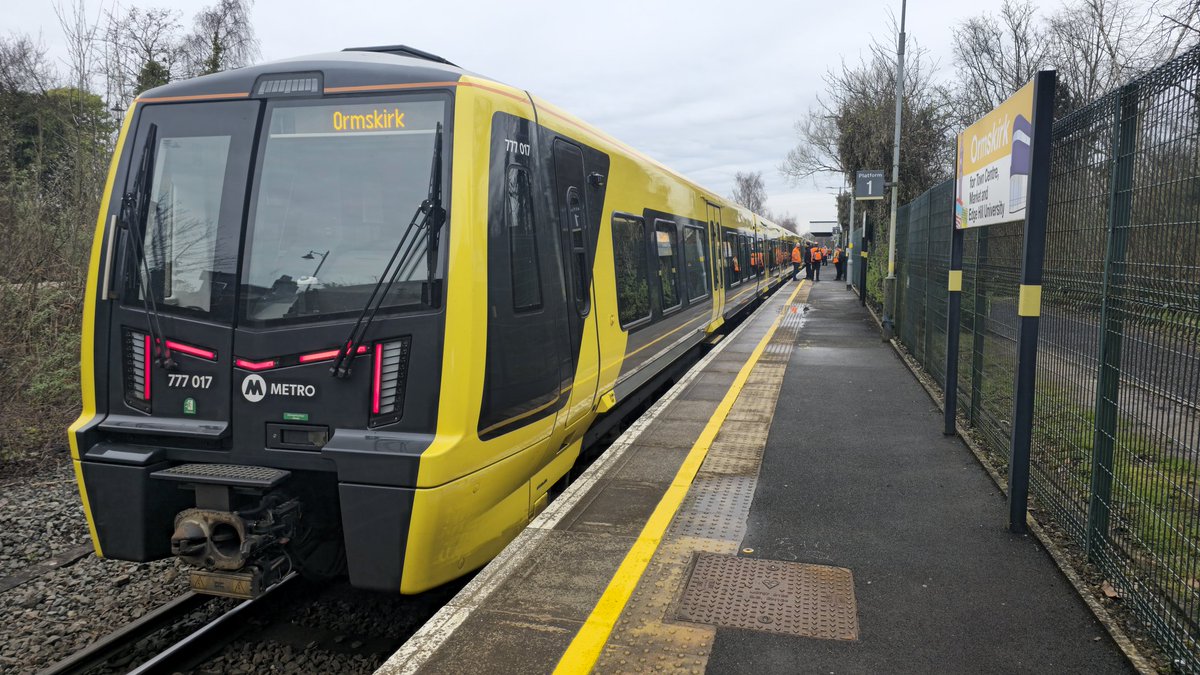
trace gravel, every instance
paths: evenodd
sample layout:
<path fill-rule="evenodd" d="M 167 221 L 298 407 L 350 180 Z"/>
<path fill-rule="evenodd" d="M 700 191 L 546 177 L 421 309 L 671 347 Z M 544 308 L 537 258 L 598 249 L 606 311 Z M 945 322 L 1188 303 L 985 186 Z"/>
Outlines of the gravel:
<path fill-rule="evenodd" d="M 45 572 L 0 595 L 0 673 L 32 673 L 53 664 L 188 591 L 187 567 L 175 559 L 136 563 L 100 559 L 89 553 L 71 564 Z M 196 673 L 372 673 L 392 652 L 465 583 L 464 579 L 417 597 L 402 597 L 353 589 L 343 582 L 288 595 L 282 609 L 266 628 L 251 631 L 202 665 Z M 56 465 L 29 477 L 0 482 L 0 581 L 34 565 L 90 542 L 86 524 L 70 465 Z M 169 631 L 148 637 L 104 672 L 124 672 L 237 603 L 220 597 L 193 613 L 192 617 Z"/>
<path fill-rule="evenodd" d="M 4 625 L 0 649 L 0 672 L 31 672 L 44 668 L 187 591 L 189 582 L 179 563 L 172 559 L 147 563 L 133 563 L 100 559 L 90 554 L 72 564 L 45 573 L 0 595 L 0 625 Z M 47 559 L 90 541 L 70 465 L 60 465 L 30 477 L 3 483 L 0 490 L 0 579 Z"/>
<path fill-rule="evenodd" d="M 0 578 L 11 576 L 34 564 L 90 542 L 87 527 L 71 464 L 63 462 L 33 476 L 0 482 Z"/>

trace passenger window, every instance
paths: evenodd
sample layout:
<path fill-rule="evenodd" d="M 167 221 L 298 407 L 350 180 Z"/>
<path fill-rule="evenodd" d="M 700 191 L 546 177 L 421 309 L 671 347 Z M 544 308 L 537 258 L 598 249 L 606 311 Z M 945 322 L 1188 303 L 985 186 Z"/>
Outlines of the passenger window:
<path fill-rule="evenodd" d="M 614 214 L 612 222 L 613 243 L 618 312 L 622 328 L 646 318 L 650 316 L 650 307 L 646 250 L 645 227 L 643 219 L 634 216 Z"/>
<path fill-rule="evenodd" d="M 676 225 L 672 222 L 659 220 L 656 224 L 656 254 L 658 262 L 658 274 L 664 312 L 679 307 L 682 301 L 679 286 L 679 275 L 676 250 L 677 236 Z"/>
<path fill-rule="evenodd" d="M 693 301 L 707 296 L 709 288 L 707 277 L 706 259 L 704 246 L 705 240 L 702 228 L 691 226 L 686 226 L 684 232 L 684 255 L 686 287 L 689 301 Z"/>
<path fill-rule="evenodd" d="M 534 228 L 531 186 L 528 171 L 521 166 L 509 166 L 506 179 L 506 216 L 509 238 L 513 306 L 514 312 L 531 311 L 542 308 L 538 251 Z"/>

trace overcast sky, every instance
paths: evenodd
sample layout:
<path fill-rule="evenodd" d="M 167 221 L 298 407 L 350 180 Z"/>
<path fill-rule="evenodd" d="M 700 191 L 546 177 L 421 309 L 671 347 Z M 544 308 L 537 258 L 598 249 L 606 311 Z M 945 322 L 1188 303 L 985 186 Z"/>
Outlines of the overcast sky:
<path fill-rule="evenodd" d="M 776 168 L 796 140 L 793 126 L 823 87 L 822 76 L 843 59 L 857 62 L 874 35 L 895 44 L 889 28 L 889 12 L 899 15 L 900 1 L 814 0 L 615 0 L 540 2 L 506 0 L 360 1 L 350 0 L 256 0 L 251 13 L 264 60 L 366 45 L 405 44 L 436 53 L 467 69 L 528 90 L 572 112 L 714 191 L 729 195 L 736 171 L 763 171 L 772 211 L 793 213 L 803 228 L 808 221 L 834 219 L 838 176 L 791 185 Z M 1000 1 L 913 0 L 908 7 L 907 30 L 947 71 L 951 63 L 950 42 L 952 27 L 969 15 L 998 11 Z M 9 0 L 0 23 L 3 31 L 38 34 L 53 58 L 62 58 L 62 36 L 49 0 Z M 184 24 L 190 26 L 193 14 L 212 0 L 144 0 L 123 5 L 164 6 L 179 10 Z M 84 0 L 93 14 L 102 7 L 100 0 Z"/>

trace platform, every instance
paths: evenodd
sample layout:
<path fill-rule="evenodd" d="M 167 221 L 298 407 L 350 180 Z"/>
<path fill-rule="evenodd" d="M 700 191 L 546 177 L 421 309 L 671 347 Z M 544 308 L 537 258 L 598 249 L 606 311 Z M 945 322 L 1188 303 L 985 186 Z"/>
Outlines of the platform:
<path fill-rule="evenodd" d="M 788 283 L 705 358 L 379 670 L 384 673 L 682 672 L 1131 672 L 1123 655 L 1037 542 L 1004 530 L 1005 502 L 967 447 L 941 435 L 941 415 L 841 282 Z"/>

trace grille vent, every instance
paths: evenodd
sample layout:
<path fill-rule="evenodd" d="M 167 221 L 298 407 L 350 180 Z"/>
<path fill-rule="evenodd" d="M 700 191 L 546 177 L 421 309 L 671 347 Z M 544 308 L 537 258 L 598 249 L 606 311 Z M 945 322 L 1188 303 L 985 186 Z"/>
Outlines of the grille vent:
<path fill-rule="evenodd" d="M 150 412 L 150 391 L 146 379 L 149 370 L 147 361 L 148 355 L 148 338 L 147 334 L 135 331 L 126 331 L 123 347 L 123 356 L 125 391 L 125 401 L 132 407 L 145 412 Z"/>
<path fill-rule="evenodd" d="M 379 411 L 372 416 L 371 425 L 375 426 L 394 422 L 400 419 L 403 413 L 404 395 L 408 371 L 411 337 L 406 337 L 382 344 L 379 372 Z"/>

